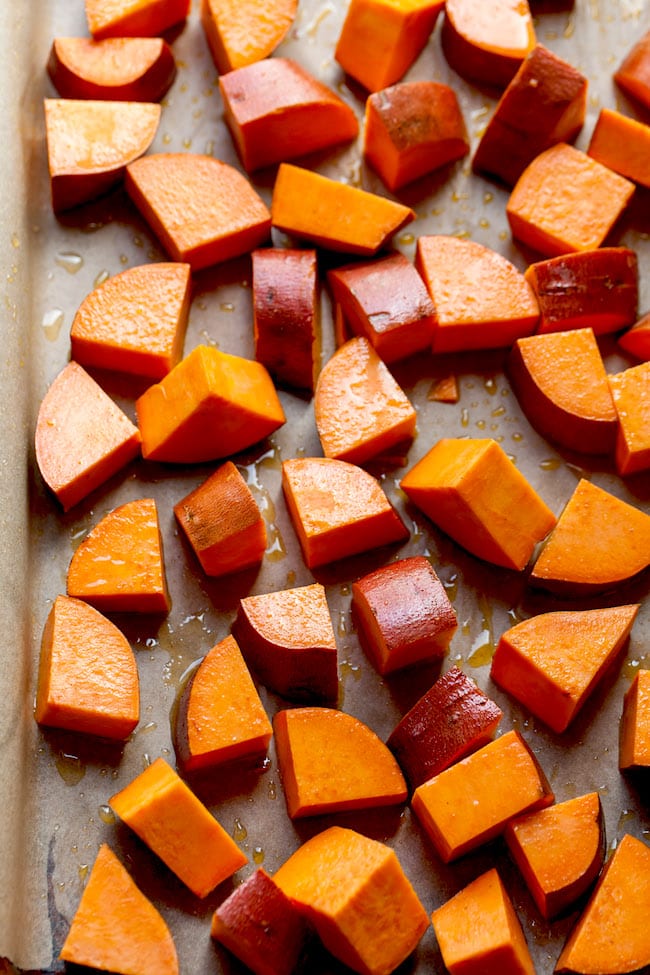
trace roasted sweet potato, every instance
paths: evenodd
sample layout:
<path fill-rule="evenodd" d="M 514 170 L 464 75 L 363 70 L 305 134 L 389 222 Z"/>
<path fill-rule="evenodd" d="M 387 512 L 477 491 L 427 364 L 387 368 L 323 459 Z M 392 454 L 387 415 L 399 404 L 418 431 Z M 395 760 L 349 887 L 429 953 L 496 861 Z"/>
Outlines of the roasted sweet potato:
<path fill-rule="evenodd" d="M 618 341 L 620 347 L 638 359 L 645 361 L 650 360 L 650 314 L 646 313 L 629 329 L 620 335 Z"/>
<path fill-rule="evenodd" d="M 648 158 L 650 151 L 650 126 L 614 110 L 606 108 L 602 108 L 595 124 L 587 150 L 589 156 L 622 176 L 645 187 L 650 187 L 650 165 Z"/>
<path fill-rule="evenodd" d="M 85 10 L 89 30 L 95 40 L 107 37 L 125 37 L 156 36 L 185 20 L 189 13 L 191 0 L 112 0 L 108 3 L 104 0 L 85 0 Z"/>
<path fill-rule="evenodd" d="M 218 71 L 223 75 L 231 71 L 267 58 L 285 37 L 296 15 L 298 0 L 201 0 L 200 14 L 201 21 L 212 56 Z"/>
<path fill-rule="evenodd" d="M 650 464 L 650 362 L 644 362 L 608 377 L 611 391 L 618 418 L 618 428 L 615 455 L 617 471 L 622 477 L 648 470 Z"/>
<path fill-rule="evenodd" d="M 65 98 L 141 102 L 158 102 L 170 87 L 176 74 L 176 66 L 171 48 L 164 39 L 156 37 L 111 37 L 98 41 L 81 37 L 58 37 L 53 42 L 47 66 L 48 73 L 59 94 Z"/>
<path fill-rule="evenodd" d="M 640 105 L 646 109 L 650 109 L 650 31 L 647 31 L 633 46 L 614 73 L 614 79 L 623 92 L 631 97 Z"/>
<path fill-rule="evenodd" d="M 485 85 L 503 88 L 510 82 L 526 56 L 534 48 L 536 37 L 531 11 L 527 0 L 497 0 L 488 7 L 469 0 L 447 0 L 441 35 L 443 51 L 450 66 L 465 79 Z"/>
<path fill-rule="evenodd" d="M 636 674 L 625 694 L 620 726 L 619 747 L 619 767 L 623 770 L 649 769 L 650 765 L 650 670 L 641 669 Z"/>

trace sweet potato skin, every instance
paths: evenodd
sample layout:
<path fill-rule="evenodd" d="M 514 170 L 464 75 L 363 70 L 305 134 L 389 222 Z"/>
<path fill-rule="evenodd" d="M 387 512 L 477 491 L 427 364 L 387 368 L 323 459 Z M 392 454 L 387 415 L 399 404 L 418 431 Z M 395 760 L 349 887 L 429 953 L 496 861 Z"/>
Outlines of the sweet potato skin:
<path fill-rule="evenodd" d="M 447 0 L 441 35 L 442 46 L 446 58 L 451 67 L 467 80 L 503 89 L 510 82 L 525 57 L 535 44 L 535 32 L 531 13 L 527 0 L 499 0 L 486 9 L 465 0 Z"/>
<path fill-rule="evenodd" d="M 47 65 L 48 73 L 59 94 L 65 98 L 107 99 L 117 101 L 137 101 L 152 102 L 159 101 L 170 87 L 176 75 L 176 66 L 171 48 L 163 38 L 110 38 L 100 41 L 84 38 L 54 38 Z"/>

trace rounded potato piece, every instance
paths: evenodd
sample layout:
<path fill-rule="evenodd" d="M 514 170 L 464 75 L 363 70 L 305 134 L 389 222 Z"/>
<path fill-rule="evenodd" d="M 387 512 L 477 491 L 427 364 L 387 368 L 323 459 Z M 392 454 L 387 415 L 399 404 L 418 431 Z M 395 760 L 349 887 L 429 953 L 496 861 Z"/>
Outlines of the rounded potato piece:
<path fill-rule="evenodd" d="M 189 13 L 191 0 L 109 0 L 85 0 L 85 11 L 90 33 L 96 40 L 108 37 L 145 37 L 158 35 L 186 19 Z"/>
<path fill-rule="evenodd" d="M 285 37 L 296 15 L 298 0 L 201 0 L 201 20 L 213 59 L 220 74 L 224 75 L 231 71 L 267 58 Z"/>
<path fill-rule="evenodd" d="M 536 38 L 531 11 L 527 0 L 494 0 L 488 5 L 477 3 L 472 0 L 447 0 L 441 36 L 444 54 L 451 67 L 464 78 L 473 82 L 503 88 L 511 81 L 526 56 L 534 47 Z"/>
<path fill-rule="evenodd" d="M 171 47 L 162 38 L 134 37 L 116 37 L 98 41 L 81 37 L 59 37 L 53 41 L 47 67 L 49 75 L 59 94 L 65 98 L 147 102 L 158 102 L 173 83 L 176 67 Z"/>

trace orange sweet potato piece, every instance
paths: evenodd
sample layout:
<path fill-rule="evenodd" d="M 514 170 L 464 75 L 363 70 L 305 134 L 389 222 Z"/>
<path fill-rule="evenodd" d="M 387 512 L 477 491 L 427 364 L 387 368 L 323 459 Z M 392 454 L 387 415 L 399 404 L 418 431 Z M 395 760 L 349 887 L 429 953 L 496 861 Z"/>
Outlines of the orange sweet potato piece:
<path fill-rule="evenodd" d="M 422 279 L 410 261 L 399 251 L 385 256 L 332 269 L 327 274 L 327 282 L 333 297 L 335 308 L 355 334 L 366 337 L 377 353 L 385 362 L 390 363 L 403 359 L 417 352 L 428 350 L 431 346 L 435 309 Z"/>
<path fill-rule="evenodd" d="M 393 192 L 421 177 L 463 157 L 469 152 L 469 142 L 465 125 L 456 94 L 449 86 L 432 81 L 423 80 L 396 84 L 370 95 L 366 101 L 363 152 L 365 159 L 377 172 L 386 186 Z"/>
<path fill-rule="evenodd" d="M 337 646 L 325 590 L 321 584 L 314 583 L 306 586 L 249 596 L 241 599 L 233 630 L 249 663 L 263 684 L 287 698 L 322 703 L 337 702 L 338 692 Z"/>
<path fill-rule="evenodd" d="M 168 263 L 153 263 L 133 267 L 107 279 L 86 297 L 75 314 L 70 334 L 72 357 L 85 367 L 120 371 L 158 380 L 168 373 L 181 358 L 190 305 L 190 264 Z"/>
<path fill-rule="evenodd" d="M 218 885 L 247 863 L 247 858 L 227 833 L 198 798 L 164 759 L 158 758 L 124 788 L 110 798 L 109 803 L 112 809 L 197 897 L 204 897 Z"/>
<path fill-rule="evenodd" d="M 535 975 L 535 969 L 522 928 L 511 900 L 496 869 L 492 868 L 478 877 L 432 913 L 432 922 L 445 967 L 451 975 L 482 975 L 487 972 L 498 972 L 502 975 Z"/>
<path fill-rule="evenodd" d="M 185 20 L 189 13 L 191 0 L 109 0 L 85 0 L 85 10 L 89 30 L 95 40 L 110 37 L 135 37 L 156 36 Z"/>
<path fill-rule="evenodd" d="M 555 525 L 555 516 L 508 457 L 498 443 L 491 439 L 463 439 L 443 438 L 403 477 L 400 485 L 411 501 L 445 532 L 466 549 L 480 558 L 511 569 L 522 570 L 528 562 L 535 546 Z"/>
<path fill-rule="evenodd" d="M 275 873 L 274 879 L 281 890 L 295 902 L 313 925 L 327 949 L 337 958 L 360 975 L 389 975 L 412 953 L 428 927 L 428 918 L 394 851 L 382 843 L 350 829 L 333 826 L 304 842 Z"/>
<path fill-rule="evenodd" d="M 618 975 L 643 969 L 650 965 L 650 931 L 646 921 L 650 907 L 650 848 L 642 841 L 626 833 L 618 844 L 607 864 L 587 905 L 569 936 L 556 964 L 555 972 L 580 975 L 597 972 L 603 975 Z"/>
<path fill-rule="evenodd" d="M 127 166 L 125 179 L 126 191 L 172 260 L 190 263 L 193 272 L 247 253 L 267 240 L 270 232 L 270 213 L 261 198 L 246 178 L 235 168 L 211 156 L 186 153 L 160 153 L 149 155 Z"/>
<path fill-rule="evenodd" d="M 310 816 L 395 805 L 404 802 L 407 796 L 407 787 L 397 762 L 388 748 L 365 723 L 343 711 L 321 707 L 305 707 L 278 711 L 273 720 L 274 735 L 280 772 L 289 816 L 294 819 Z"/>
<path fill-rule="evenodd" d="M 178 975 L 179 969 L 176 951 L 171 934 L 165 922 L 151 902 L 139 889 L 125 868 L 106 844 L 101 844 L 59 957 L 64 961 L 116 973 L 147 975 Z"/>
<path fill-rule="evenodd" d="M 201 0 L 200 15 L 202 24 L 211 53 L 217 69 L 221 75 L 261 60 L 269 56 L 285 37 L 296 16 L 298 0 Z"/>
<path fill-rule="evenodd" d="M 396 756 L 412 788 L 416 788 L 459 760 L 492 740 L 502 717 L 502 711 L 475 683 L 456 667 L 452 665 L 401 719 L 387 740 L 387 744 Z"/>
<path fill-rule="evenodd" d="M 452 404 L 458 402 L 460 398 L 459 383 L 455 374 L 449 373 L 433 381 L 427 395 L 427 400 Z"/>
<path fill-rule="evenodd" d="M 271 212 L 273 226 L 295 237 L 308 240 L 320 246 L 344 253 L 372 256 L 401 228 L 416 217 L 412 209 L 397 202 L 289 163 L 281 163 L 274 187 Z"/>
<path fill-rule="evenodd" d="M 312 76 L 296 62 L 288 58 L 273 57 L 239 68 L 220 77 L 219 84 L 224 104 L 224 116 L 245 169 L 249 172 L 280 162 L 332 147 L 356 139 L 359 129 L 357 118 L 352 108 L 333 91 Z"/>
<path fill-rule="evenodd" d="M 608 377 L 614 403 L 618 416 L 618 432 L 615 451 L 615 459 L 618 472 L 622 477 L 650 469 L 650 362 L 645 362 Z"/>
<path fill-rule="evenodd" d="M 650 109 L 650 32 L 648 30 L 630 50 L 614 74 L 614 80 L 626 95 L 630 96 L 644 108 Z"/>
<path fill-rule="evenodd" d="M 530 423 L 545 437 L 565 447 L 583 453 L 606 454 L 613 450 L 617 434 L 618 420 L 601 353 L 591 327 L 567 331 L 535 335 L 518 340 L 512 348 L 507 364 L 508 372 L 514 391 Z"/>
<path fill-rule="evenodd" d="M 513 237 L 545 256 L 554 256 L 574 251 L 592 250 L 600 246 L 629 202 L 634 191 L 634 184 L 575 147 L 561 142 L 539 154 L 525 169 L 514 186 L 506 207 L 506 213 Z"/>
<path fill-rule="evenodd" d="M 550 591 L 574 595 L 591 594 L 608 590 L 634 577 L 650 564 L 650 516 L 644 512 L 585 479 L 581 479 L 561 514 L 555 527 L 533 567 L 530 578 L 532 584 Z"/>
<path fill-rule="evenodd" d="M 67 595 L 84 600 L 104 612 L 166 613 L 171 609 L 165 574 L 163 551 L 156 504 L 150 497 L 129 502 L 116 508 L 103 517 L 83 540 L 74 553 L 68 569 L 67 582 Z"/>
<path fill-rule="evenodd" d="M 565 731 L 607 671 L 612 667 L 626 645 L 639 605 L 632 604 L 610 608 L 579 611 L 557 611 L 544 613 L 518 623 L 500 637 L 491 665 L 491 678 L 558 734 Z"/>
<path fill-rule="evenodd" d="M 236 466 L 230 461 L 226 461 L 207 479 L 174 506 L 174 512 L 198 559 L 204 572 L 210 576 L 222 576 L 258 565 L 262 561 L 267 543 L 266 526 L 258 506 L 247 484 Z"/>
<path fill-rule="evenodd" d="M 255 358 L 265 366 L 276 381 L 294 388 L 313 391 L 320 364 L 320 296 L 317 272 L 316 252 L 312 250 L 268 248 L 252 252 L 252 281 Z"/>
<path fill-rule="evenodd" d="M 601 801 L 598 792 L 590 792 L 512 820 L 506 827 L 504 837 L 511 854 L 522 874 L 538 909 L 544 918 L 551 919 L 569 910 L 592 887 L 603 865 L 605 853 L 605 826 Z"/>
<path fill-rule="evenodd" d="M 369 91 L 376 92 L 400 80 L 419 55 L 426 44 L 444 4 L 441 0 L 351 0 L 335 49 L 335 58 L 343 70 Z"/>
<path fill-rule="evenodd" d="M 643 361 L 650 360 L 650 313 L 646 313 L 630 328 L 619 336 L 618 341 L 619 346 L 628 353 Z"/>
<path fill-rule="evenodd" d="M 122 411 L 80 365 L 71 361 L 54 380 L 41 403 L 36 424 L 35 441 L 36 460 L 43 479 L 58 499 L 64 510 L 68 510 L 102 484 L 139 454 L 141 437 L 138 430 Z"/>
<path fill-rule="evenodd" d="M 272 382 L 264 366 L 258 362 L 223 352 L 212 346 L 199 345 L 188 355 L 160 382 L 148 388 L 135 402 L 142 439 L 142 454 L 147 459 L 177 463 L 194 463 L 227 457 L 261 441 L 285 422 L 284 412 Z"/>
<path fill-rule="evenodd" d="M 622 770 L 635 769 L 646 769 L 650 767 L 650 670 L 641 669 L 636 674 L 625 695 L 620 725 L 619 748 L 619 766 Z"/>
<path fill-rule="evenodd" d="M 539 307 L 532 289 L 519 270 L 499 253 L 475 241 L 444 235 L 425 235 L 418 239 L 415 264 L 426 284 L 435 308 L 432 348 L 434 352 L 453 352 L 509 346 L 513 341 L 534 331 L 539 319 Z"/>
<path fill-rule="evenodd" d="M 352 605 L 364 647 L 379 673 L 385 674 L 425 660 L 440 659 L 446 652 L 457 627 L 457 617 L 444 588 L 427 558 L 423 556 L 414 556 L 385 565 L 352 583 Z"/>
<path fill-rule="evenodd" d="M 503 93 L 479 142 L 472 160 L 473 170 L 494 175 L 512 187 L 523 171 L 534 158 L 552 145 L 561 142 L 571 143 L 581 130 L 585 118 L 588 81 L 582 73 L 541 44 L 536 44 L 526 57 Z"/>
<path fill-rule="evenodd" d="M 541 315 L 537 333 L 567 330 L 573 328 L 590 327 L 596 336 L 617 331 L 632 324 L 637 317 L 638 299 L 638 262 L 636 253 L 625 247 L 603 247 L 593 250 L 579 251 L 531 264 L 524 274 L 537 296 Z"/>
<path fill-rule="evenodd" d="M 354 337 L 336 351 L 322 369 L 315 388 L 314 407 L 316 425 L 324 456 L 361 464 L 388 453 L 398 445 L 411 443 L 415 434 L 416 414 L 413 406 L 385 364 L 365 337 Z"/>
<path fill-rule="evenodd" d="M 52 207 L 57 213 L 89 201 L 113 189 L 123 178 L 127 165 L 138 159 L 150 147 L 159 124 L 161 109 L 157 103 L 48 98 L 44 101 L 46 136 Z"/>
<path fill-rule="evenodd" d="M 518 731 L 511 730 L 438 774 L 418 787 L 413 794 L 412 808 L 442 860 L 447 863 L 473 850 L 502 833 L 509 820 L 525 812 L 543 808 L 553 802 L 553 794 L 532 752 Z"/>
<path fill-rule="evenodd" d="M 524 59 L 535 46 L 536 39 L 531 11 L 527 0 L 497 0 L 488 6 L 472 0 L 447 0 L 441 35 L 443 51 L 449 64 L 456 72 L 469 81 L 496 87 L 505 88 L 516 73 Z"/>
<path fill-rule="evenodd" d="M 648 160 L 650 152 L 650 126 L 614 110 L 602 107 L 593 130 L 587 151 L 589 156 L 615 172 L 645 187 L 650 187 L 650 164 Z"/>
<path fill-rule="evenodd" d="M 408 530 L 386 496 L 377 480 L 358 466 L 337 459 L 312 457 L 290 459 L 282 463 L 282 480 L 284 495 L 294 528 L 297 533 L 305 563 L 310 569 L 387 544 L 404 541 L 408 536 Z"/>
<path fill-rule="evenodd" d="M 177 710 L 175 726 L 175 747 L 177 760 L 186 773 L 211 768 L 233 760 L 264 757 L 272 735 L 271 725 L 237 643 L 232 636 L 227 636 L 208 652 L 192 675 L 184 690 Z"/>
<path fill-rule="evenodd" d="M 211 937 L 225 947 L 256 975 L 291 975 L 301 968 L 310 936 L 310 927 L 299 910 L 262 868 L 258 869 L 239 885 L 214 912 L 211 927 Z"/>
<path fill-rule="evenodd" d="M 43 630 L 35 712 L 36 721 L 43 725 L 119 740 L 127 738 L 139 721 L 139 681 L 135 657 L 128 641 L 117 627 L 85 602 L 65 596 L 57 596 Z"/>
<path fill-rule="evenodd" d="M 170 87 L 176 74 L 176 67 L 172 50 L 165 40 L 155 37 L 113 37 L 98 41 L 82 37 L 59 37 L 54 39 L 47 64 L 48 73 L 59 94 L 65 98 L 141 102 L 158 102 Z"/>

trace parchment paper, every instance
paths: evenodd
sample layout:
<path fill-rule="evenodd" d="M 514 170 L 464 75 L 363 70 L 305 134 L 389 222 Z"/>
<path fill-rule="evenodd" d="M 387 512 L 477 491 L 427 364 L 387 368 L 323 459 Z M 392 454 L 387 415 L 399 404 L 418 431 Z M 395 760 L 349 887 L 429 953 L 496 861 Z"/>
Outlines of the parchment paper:
<path fill-rule="evenodd" d="M 626 831 L 649 840 L 648 805 L 617 768 L 618 725 L 624 693 L 639 666 L 649 667 L 647 579 L 581 606 L 643 601 L 626 657 L 566 734 L 555 737 L 490 682 L 489 664 L 498 636 L 515 621 L 558 604 L 530 590 L 523 575 L 494 568 L 466 554 L 408 505 L 398 489 L 400 469 L 382 474 L 382 483 L 413 531 L 404 547 L 370 553 L 311 575 L 304 567 L 280 492 L 280 461 L 297 454 L 320 454 L 310 400 L 282 391 L 288 422 L 267 444 L 234 459 L 246 473 L 268 521 L 270 546 L 261 571 L 222 581 L 206 581 L 176 528 L 171 507 L 217 465 L 181 469 L 136 462 L 64 516 L 35 469 L 32 444 L 35 418 L 42 395 L 69 358 L 69 331 L 75 309 L 98 282 L 124 268 L 165 257 L 122 191 L 54 219 L 49 203 L 42 98 L 55 95 L 44 70 L 53 37 L 87 34 L 82 0 L 53 0 L 20 5 L 0 0 L 0 34 L 5 42 L 0 74 L 2 81 L 0 223 L 3 435 L 0 439 L 0 616 L 6 641 L 0 659 L 0 793 L 4 815 L 0 843 L 0 954 L 24 970 L 61 971 L 58 954 L 100 843 L 108 841 L 165 917 L 174 933 L 183 974 L 240 971 L 209 939 L 210 914 L 232 887 L 228 882 L 203 901 L 194 898 L 108 810 L 107 799 L 159 755 L 174 763 L 169 718 L 187 669 L 228 633 L 240 596 L 318 581 L 325 583 L 338 643 L 342 707 L 364 720 L 383 738 L 436 677 L 440 668 L 423 668 L 382 681 L 365 658 L 350 619 L 350 581 L 396 556 L 427 553 L 454 601 L 460 624 L 443 669 L 457 662 L 504 708 L 503 730 L 518 728 L 534 748 L 559 801 L 598 788 L 605 806 L 608 851 Z M 167 620 L 120 619 L 136 653 L 143 687 L 140 726 L 122 749 L 38 729 L 32 714 L 40 636 L 53 599 L 64 591 L 68 561 L 83 535 L 115 506 L 142 495 L 158 500 L 173 607 Z M 522 415 L 503 375 L 501 352 L 453 360 L 460 379 L 461 401 L 452 407 L 426 400 L 432 378 L 447 371 L 451 362 L 422 359 L 396 367 L 395 374 L 418 407 L 418 436 L 407 459 L 410 467 L 441 436 L 495 436 L 554 511 L 559 514 L 581 475 L 649 511 L 648 475 L 621 482 L 608 461 L 561 453 L 537 436 Z M 574 915 L 549 925 L 539 917 L 521 879 L 498 841 L 449 867 L 443 867 L 406 807 L 389 813 L 337 818 L 393 845 L 428 912 L 493 863 L 498 864 L 519 913 L 540 975 L 551 972 Z M 612 86 L 611 74 L 632 44 L 650 25 L 645 0 L 577 0 L 574 9 L 536 13 L 537 38 L 590 77 L 589 114 L 578 145 L 584 149 L 601 105 L 635 111 Z M 292 825 L 287 816 L 273 747 L 263 768 L 238 775 L 216 773 L 199 794 L 250 858 L 235 883 L 261 864 L 272 873 L 301 840 L 333 821 L 320 819 Z M 394 241 L 412 259 L 418 234 L 457 233 L 491 246 L 525 269 L 529 257 L 511 242 L 505 219 L 506 191 L 471 172 L 467 160 L 405 191 L 400 198 L 417 210 L 417 220 Z M 172 39 L 179 68 L 152 151 L 208 152 L 239 166 L 223 117 L 215 72 L 203 36 L 195 3 L 189 21 Z M 197 275 L 185 350 L 209 341 L 230 352 L 253 356 L 249 265 L 246 258 Z M 302 0 L 294 29 L 276 53 L 291 56 L 341 93 L 362 117 L 361 93 L 347 86 L 332 56 L 346 5 L 330 0 Z M 441 51 L 438 27 L 407 79 L 432 77 L 456 87 L 474 149 L 496 99 L 466 84 L 448 69 Z M 309 161 L 322 172 L 387 195 L 379 179 L 361 164 L 360 142 Z M 648 195 L 640 193 L 631 215 L 616 238 L 637 250 L 641 267 L 641 311 L 648 309 Z M 421 974 L 444 971 L 432 929 L 402 971 Z M 114 376 L 103 376 L 104 386 L 133 418 L 134 386 Z M 333 349 L 329 300 L 323 296 L 323 356 Z M 273 174 L 261 173 L 253 181 L 269 203 Z M 260 689 L 269 714 L 287 703 Z M 312 971 L 343 971 L 325 958 Z M 623 366 L 612 345 L 610 372 Z"/>

